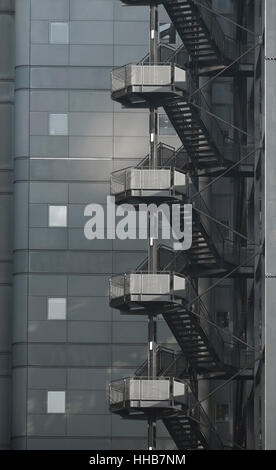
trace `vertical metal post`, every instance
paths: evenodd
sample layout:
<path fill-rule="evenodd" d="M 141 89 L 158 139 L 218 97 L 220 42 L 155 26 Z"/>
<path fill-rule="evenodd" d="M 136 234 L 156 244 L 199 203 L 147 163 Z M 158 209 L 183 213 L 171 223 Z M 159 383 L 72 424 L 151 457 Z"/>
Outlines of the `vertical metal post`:
<path fill-rule="evenodd" d="M 149 313 L 148 320 L 148 378 L 156 378 L 156 315 Z M 157 150 L 158 146 L 158 110 L 155 106 L 150 108 L 149 125 L 150 140 L 149 165 L 151 169 L 156 169 L 158 164 L 157 160 L 158 160 Z M 155 5 L 150 5 L 150 49 L 149 64 L 153 66 L 158 63 L 158 7 Z M 148 272 L 153 274 L 157 272 L 157 240 L 154 240 L 149 232 L 148 259 Z M 156 419 L 154 415 L 151 415 L 148 420 L 148 449 L 152 450 L 156 449 Z M 149 218 L 148 223 L 149 231 L 151 222 Z M 157 223 L 156 219 L 153 223 Z"/>

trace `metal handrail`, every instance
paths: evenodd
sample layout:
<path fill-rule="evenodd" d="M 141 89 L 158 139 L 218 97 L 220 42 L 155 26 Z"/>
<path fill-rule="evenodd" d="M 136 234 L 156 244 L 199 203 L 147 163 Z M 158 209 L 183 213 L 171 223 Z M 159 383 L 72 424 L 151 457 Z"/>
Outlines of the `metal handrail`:
<path fill-rule="evenodd" d="M 163 166 L 158 166 L 153 169 L 149 168 L 145 168 L 129 167 L 119 170 L 111 174 L 110 179 L 111 194 L 116 194 L 121 193 L 127 191 L 127 189 L 138 190 L 142 189 L 141 184 L 136 186 L 129 186 L 129 182 L 128 178 L 129 174 L 132 170 L 136 170 L 142 172 L 157 171 L 163 171 L 165 170 L 170 171 L 171 175 L 168 182 L 162 189 L 165 189 L 169 191 L 174 192 L 174 172 L 176 171 L 185 175 L 185 172 L 170 166 L 165 166 L 161 165 Z M 156 183 L 155 186 L 153 181 L 152 183 L 152 187 L 147 189 L 153 190 L 157 188 Z"/>
<path fill-rule="evenodd" d="M 127 280 L 130 275 L 143 276 L 147 275 L 158 276 L 166 275 L 169 276 L 169 286 L 167 292 L 161 293 L 160 295 L 164 294 L 165 295 L 170 295 L 172 301 L 173 301 L 179 298 L 176 294 L 173 288 L 173 280 L 174 276 L 176 276 L 186 280 L 186 276 L 180 274 L 173 271 L 165 272 L 167 271 L 158 271 L 153 274 L 142 271 L 131 271 L 123 274 L 116 275 L 109 277 L 109 293 L 110 299 L 115 298 L 125 297 L 127 292 Z M 142 292 L 136 292 L 133 294 L 139 294 Z M 155 292 L 150 293 L 155 295 Z"/>
<path fill-rule="evenodd" d="M 185 391 L 187 394 L 187 401 L 189 400 L 189 396 L 191 389 L 189 383 L 185 380 L 181 380 L 174 377 L 170 377 L 158 376 L 153 378 L 146 376 L 145 377 L 139 376 L 133 376 L 110 382 L 109 387 L 109 402 L 111 405 L 121 403 L 125 405 L 127 400 L 126 399 L 128 389 L 128 385 L 132 380 L 137 381 L 168 381 L 169 385 L 168 390 L 169 392 L 167 397 L 160 401 L 168 402 L 168 407 L 173 408 L 178 405 L 182 405 L 182 402 L 177 400 L 173 393 L 174 387 L 173 388 L 174 382 L 179 383 L 185 386 Z M 114 390 L 115 394 L 119 394 L 121 401 L 115 401 L 112 396 Z M 144 402 L 149 401 L 153 401 L 150 399 L 143 399 Z"/>
<path fill-rule="evenodd" d="M 163 401 L 167 403 L 167 407 L 171 408 L 179 413 L 185 412 L 188 417 L 189 417 L 197 423 L 203 435 L 205 434 L 201 427 L 206 426 L 212 430 L 217 441 L 217 446 L 224 447 L 221 440 L 211 421 L 200 403 L 196 397 L 191 387 L 190 383 L 186 380 L 181 380 L 174 377 L 167 377 L 163 376 L 151 378 L 152 377 L 131 376 L 133 377 L 127 377 L 120 380 L 112 381 L 109 385 L 109 402 L 111 406 L 120 404 L 121 406 L 126 407 L 128 388 L 130 381 L 168 381 L 169 385 L 168 390 L 168 396 L 163 399 L 159 399 L 159 403 Z M 185 405 L 183 404 L 183 400 L 178 400 L 176 395 L 174 397 L 174 383 L 178 383 L 185 386 Z M 150 398 L 146 399 L 142 398 L 142 402 L 152 401 Z"/>
<path fill-rule="evenodd" d="M 176 48 L 170 45 L 166 44 L 160 42 L 158 45 L 158 52 L 159 60 L 160 62 L 169 63 L 176 63 L 177 66 L 178 64 L 177 59 L 178 55 L 182 54 L 182 59 L 183 59 L 183 55 L 185 55 L 186 60 L 185 60 L 181 62 L 188 66 L 188 65 L 190 61 L 189 59 L 189 55 L 185 48 L 186 47 L 182 44 Z M 147 53 L 138 63 L 138 65 L 145 65 L 149 63 L 149 53 Z M 168 53 L 169 54 L 167 58 L 163 60 L 163 54 L 165 57 L 166 53 Z"/>
<path fill-rule="evenodd" d="M 170 78 L 165 82 L 160 83 L 160 86 L 164 85 L 165 86 L 175 86 L 174 80 L 175 74 L 175 68 L 181 69 L 187 73 L 187 69 L 182 66 L 168 61 L 163 62 L 158 62 L 154 65 L 148 64 L 137 64 L 129 63 L 119 67 L 113 67 L 111 74 L 111 89 L 113 93 L 117 91 L 122 90 L 126 88 L 128 83 L 131 79 L 135 78 L 136 75 L 129 77 L 129 68 L 132 66 L 138 68 L 142 70 L 142 74 L 137 83 L 130 82 L 129 85 L 134 86 L 138 86 L 145 87 L 150 86 L 146 83 L 144 71 L 145 69 L 150 70 L 148 69 L 154 70 L 154 68 L 163 67 L 170 67 Z"/>
<path fill-rule="evenodd" d="M 159 163 L 162 167 L 162 152 L 166 150 L 167 150 L 173 154 L 170 156 L 168 161 L 175 156 L 176 150 L 175 152 L 175 147 L 169 145 L 164 143 L 160 142 L 157 149 L 158 151 L 158 157 Z M 148 164 L 149 165 L 145 167 L 148 168 L 150 167 L 150 155 L 148 154 L 135 166 L 138 168 L 146 164 Z"/>
<path fill-rule="evenodd" d="M 159 345 L 156 350 L 157 360 L 157 371 L 156 375 L 161 377 L 170 375 L 171 376 L 170 372 L 173 367 L 175 367 L 174 372 L 177 367 L 177 361 L 182 358 L 184 361 L 184 357 L 182 352 L 177 352 L 172 349 Z M 143 376 L 143 374 L 148 368 L 148 358 L 135 370 L 135 376 Z M 166 358 L 170 358 L 169 364 L 163 364 L 164 356 L 166 354 Z"/>

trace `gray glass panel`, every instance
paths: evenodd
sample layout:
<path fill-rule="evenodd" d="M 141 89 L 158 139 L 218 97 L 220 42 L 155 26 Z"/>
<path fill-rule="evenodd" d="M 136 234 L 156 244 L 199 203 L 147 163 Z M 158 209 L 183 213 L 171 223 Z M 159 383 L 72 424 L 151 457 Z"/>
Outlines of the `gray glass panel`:
<path fill-rule="evenodd" d="M 55 0 L 47 0 L 47 2 L 44 0 L 31 0 L 31 13 L 33 19 L 59 19 L 64 20 L 69 18 L 69 0 L 59 0 L 58 2 Z"/>
<path fill-rule="evenodd" d="M 27 419 L 27 431 L 28 435 L 33 436 L 52 436 L 50 437 L 58 436 L 62 436 L 66 434 L 66 421 L 64 415 L 51 415 L 52 416 L 44 415 L 29 415 Z"/>
<path fill-rule="evenodd" d="M 40 45 L 32 45 L 31 50 L 31 64 L 35 66 L 38 65 L 50 65 L 55 66 L 68 65 L 69 61 L 69 55 L 68 46 L 59 44 L 58 46 L 53 44 L 49 45 L 44 45 L 38 44 Z"/>
<path fill-rule="evenodd" d="M 67 422 L 68 428 L 68 436 L 75 436 L 109 436 L 111 433 L 111 420 L 110 416 L 106 415 L 91 415 L 93 416 L 85 415 L 70 415 Z"/>
<path fill-rule="evenodd" d="M 111 99 L 109 91 L 70 91 L 70 111 L 79 112 L 86 112 L 113 111 L 113 102 Z"/>
<path fill-rule="evenodd" d="M 111 343 L 111 325 L 107 322 L 99 322 L 93 321 L 89 322 L 85 321 L 76 321 L 68 323 L 68 341 L 74 342 L 85 343 Z"/>
<path fill-rule="evenodd" d="M 113 66 L 113 46 L 105 45 L 97 46 L 99 45 L 72 45 L 70 48 L 70 65 L 77 66 L 90 66 L 92 62 L 94 67 L 97 66 Z"/>
<path fill-rule="evenodd" d="M 60 321 L 54 320 L 52 321 L 30 321 L 28 327 L 28 335 L 29 341 L 34 343 L 37 342 L 61 343 L 66 341 L 67 336 L 66 327 L 66 323 Z"/>
<path fill-rule="evenodd" d="M 109 21 L 72 21 L 70 28 L 70 43 L 75 45 L 82 44 L 87 45 L 89 44 L 94 45 L 98 44 L 100 45 L 109 44 L 113 44 L 113 22 Z"/>
<path fill-rule="evenodd" d="M 37 111 L 56 112 L 63 113 L 68 111 L 68 92 L 60 90 L 55 92 L 54 90 L 50 92 L 46 90 L 42 90 L 40 91 L 31 91 L 30 97 L 31 101 L 31 111 Z"/>
<path fill-rule="evenodd" d="M 30 388 L 35 389 L 46 389 L 61 390 L 66 387 L 66 370 L 59 368 L 28 368 L 28 384 Z"/>
<path fill-rule="evenodd" d="M 80 390 L 78 391 L 68 391 L 66 400 L 67 402 L 67 413 L 77 415 L 75 414 L 95 415 L 100 414 L 100 415 L 109 413 L 108 404 L 108 393 L 103 391 L 104 390 L 99 391 L 85 390 Z"/>
<path fill-rule="evenodd" d="M 70 0 L 70 9 L 71 19 L 76 20 L 113 20 L 113 10 L 114 0 L 97 0 L 93 0 L 93 2 L 90 0 Z"/>
<path fill-rule="evenodd" d="M 82 368 L 78 369 L 68 369 L 68 389 L 75 390 L 79 389 L 82 390 L 107 390 L 109 383 L 111 379 L 111 373 L 110 369 L 93 369 L 89 368 L 85 369 Z"/>

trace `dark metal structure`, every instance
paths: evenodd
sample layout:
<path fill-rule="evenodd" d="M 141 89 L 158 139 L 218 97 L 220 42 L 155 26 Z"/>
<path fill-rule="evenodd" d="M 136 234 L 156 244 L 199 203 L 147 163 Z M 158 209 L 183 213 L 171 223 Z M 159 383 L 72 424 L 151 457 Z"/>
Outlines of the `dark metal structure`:
<path fill-rule="evenodd" d="M 180 202 L 193 204 L 192 245 L 191 250 L 176 252 L 149 237 L 148 259 L 134 272 L 110 278 L 110 304 L 124 314 L 149 316 L 148 359 L 132 378 L 119 380 L 110 384 L 110 409 L 125 419 L 148 419 L 148 449 L 155 449 L 156 420 L 162 420 L 178 449 L 206 449 L 245 448 L 247 444 L 245 417 L 246 403 L 254 382 L 254 367 L 258 359 L 255 348 L 249 340 L 249 310 L 248 293 L 252 284 L 256 246 L 247 233 L 251 222 L 246 194 L 252 183 L 254 172 L 255 142 L 250 139 L 247 97 L 247 91 L 254 77 L 256 51 L 261 50 L 262 38 L 250 29 L 250 2 L 234 2 L 232 15 L 221 15 L 208 0 L 166 0 L 160 1 L 123 0 L 126 5 L 150 5 L 150 54 L 138 64 L 125 66 L 112 71 L 112 98 L 127 108 L 147 107 L 150 112 L 150 152 L 137 167 L 121 170 L 111 175 L 111 190 L 117 204 L 151 202 L 156 204 Z M 219 324 L 212 311 L 212 304 L 207 298 L 225 279 L 232 284 L 241 301 L 237 302 L 235 326 L 231 329 Z M 202 405 L 220 390 L 229 385 L 232 389 L 234 425 L 229 439 L 223 438 L 218 424 L 221 407 L 211 414 Z M 211 199 L 212 188 L 218 183 L 231 186 L 235 214 L 230 227 L 217 218 Z M 179 49 L 172 51 L 157 44 L 158 31 L 157 26 L 158 3 L 163 5 L 183 43 Z M 231 80 L 233 91 L 234 114 L 227 119 L 215 109 L 208 94 L 214 82 L 224 84 Z M 177 151 L 157 141 L 157 107 L 163 107 L 183 146 Z M 179 352 L 165 351 L 156 345 L 156 315 L 162 315 L 177 341 Z M 209 393 L 202 398 L 200 388 L 202 381 L 208 384 Z M 231 34 L 226 33 L 229 25 Z"/>

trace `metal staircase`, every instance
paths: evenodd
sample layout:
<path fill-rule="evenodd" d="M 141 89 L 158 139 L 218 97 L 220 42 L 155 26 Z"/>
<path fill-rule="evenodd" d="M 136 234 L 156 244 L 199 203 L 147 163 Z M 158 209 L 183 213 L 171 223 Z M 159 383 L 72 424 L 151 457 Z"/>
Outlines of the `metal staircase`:
<path fill-rule="evenodd" d="M 204 169 L 215 171 L 219 168 L 222 170 L 230 167 L 239 155 L 238 149 L 232 143 L 227 141 L 227 133 L 223 132 L 211 111 L 203 93 L 198 87 L 196 81 L 191 73 L 182 67 L 171 62 L 167 62 L 153 67 L 142 63 L 117 68 L 112 71 L 112 98 L 127 108 L 142 108 L 154 106 L 163 107 L 184 146 L 190 161 L 195 169 L 199 170 Z"/>
<path fill-rule="evenodd" d="M 181 305 L 165 310 L 159 310 L 175 338 L 182 352 L 190 367 L 200 374 L 205 373 L 222 372 L 229 373 L 251 364 L 252 360 L 252 355 L 244 349 L 240 349 L 238 345 L 231 342 L 226 342 L 227 332 L 224 338 L 216 328 L 210 324 L 213 320 L 203 301 L 198 298 L 197 292 L 191 279 L 187 284 L 185 302 Z M 187 260 L 183 252 L 177 252 L 163 245 L 159 245 L 158 250 L 158 269 L 168 271 L 180 270 L 184 265 Z M 138 270 L 146 270 L 147 264 L 147 258 L 138 268 Z M 174 376 L 182 377 L 175 372 Z M 146 362 L 143 366 L 146 371 Z M 163 370 L 159 368 L 161 375 Z"/>
<path fill-rule="evenodd" d="M 227 63 L 235 58 L 236 50 L 236 46 L 233 40 L 225 35 L 220 26 L 215 15 L 210 11 L 212 6 L 209 0 L 200 0 L 199 2 L 191 0 L 163 0 L 164 6 L 193 61 L 202 66 Z"/>
<path fill-rule="evenodd" d="M 191 414 L 187 413 L 187 409 L 175 412 L 163 417 L 163 422 L 168 432 L 172 438 L 178 450 L 189 450 L 216 449 L 222 449 L 223 445 L 218 435 L 212 426 L 204 410 L 196 398 L 194 392 L 190 401 L 190 406 Z M 186 359 L 183 354 L 163 347 L 158 347 L 156 355 L 157 365 L 157 377 L 174 377 L 182 379 L 190 379 L 190 373 Z M 134 372 L 136 376 L 141 377 L 146 376 L 148 369 L 148 359 Z M 211 430 L 211 443 L 206 434 L 206 429 Z"/>
<path fill-rule="evenodd" d="M 188 370 L 188 363 L 182 352 L 175 352 L 174 350 L 167 348 L 163 346 L 158 346 L 156 352 L 156 376 L 158 377 L 162 376 L 171 377 L 175 377 L 181 379 L 186 379 L 190 378 L 190 374 Z M 135 370 L 135 376 L 140 377 L 145 377 L 148 372 L 148 358 Z"/>
<path fill-rule="evenodd" d="M 117 204 L 130 203 L 137 207 L 142 202 L 149 202 L 158 205 L 165 201 L 169 204 L 180 203 L 182 222 L 185 222 L 185 204 L 193 204 L 192 233 L 192 247 L 187 251 L 176 251 L 170 247 L 159 245 L 155 238 L 148 239 L 148 256 L 137 268 L 135 272 L 116 275 L 110 279 L 110 306 L 119 309 L 122 314 L 143 315 L 148 316 L 148 358 L 136 371 L 134 377 L 123 379 L 110 384 L 110 410 L 127 419 L 144 419 L 148 421 L 148 447 L 151 451 L 156 446 L 155 431 L 155 421 L 161 419 L 179 450 L 194 449 L 224 449 L 223 442 L 198 399 L 198 374 L 207 379 L 220 380 L 225 377 L 229 378 L 239 370 L 252 368 L 252 358 L 246 349 L 242 349 L 237 341 L 233 342 L 230 331 L 221 332 L 215 324 L 211 309 L 207 309 L 198 294 L 198 278 L 218 278 L 225 275 L 239 276 L 247 256 L 247 247 L 242 248 L 238 242 L 226 238 L 198 190 L 198 177 L 220 174 L 239 160 L 241 150 L 240 145 L 235 145 L 220 127 L 204 95 L 198 86 L 196 75 L 200 69 L 218 70 L 231 62 L 237 54 L 237 48 L 232 39 L 225 36 L 207 0 L 124 0 L 127 5 L 150 5 L 150 53 L 138 64 L 121 67 L 112 71 L 112 98 L 127 108 L 150 108 L 150 152 L 135 168 L 119 170 L 111 174 L 111 192 Z M 182 48 L 173 51 L 169 48 L 158 47 L 157 3 L 163 4 L 182 40 L 189 57 Z M 184 146 L 177 150 L 158 141 L 157 110 L 161 105 L 164 109 Z M 162 315 L 175 338 L 180 349 L 179 353 L 157 345 L 156 324 L 157 315 Z M 186 68 L 176 64 L 179 58 Z M 188 65 L 192 65 L 192 70 L 188 71 Z"/>
<path fill-rule="evenodd" d="M 200 429 L 199 423 L 183 413 L 184 414 L 178 413 L 180 414 L 163 419 L 163 422 L 168 432 L 175 443 L 178 450 L 201 450 L 210 448 L 208 441 Z"/>
<path fill-rule="evenodd" d="M 202 326 L 201 320 L 188 310 L 181 310 L 174 313 L 163 314 L 163 316 L 176 339 L 184 355 L 187 359 L 192 368 L 193 368 L 199 373 L 218 370 L 225 370 L 225 366 L 223 363 L 223 340 L 217 336 L 217 348 L 214 347 L 214 341 L 210 341 L 210 337 L 208 337 Z"/>
<path fill-rule="evenodd" d="M 225 169 L 229 167 L 233 158 L 233 145 L 227 144 L 223 133 L 215 119 L 208 116 L 208 107 L 203 95 L 201 92 L 197 92 L 193 99 L 188 98 L 165 100 L 163 104 L 164 109 L 183 144 L 188 155 L 195 168 L 200 169 L 211 169 L 215 172 L 218 168 Z"/>
<path fill-rule="evenodd" d="M 227 64 L 234 59 L 237 52 L 237 47 L 235 41 L 231 38 L 225 35 L 217 19 L 216 15 L 212 11 L 212 6 L 210 0 L 202 0 L 198 1 L 194 0 L 123 0 L 125 4 L 132 5 L 146 5 L 162 3 L 164 6 L 169 16 L 194 63 L 199 66 L 211 66 Z"/>
<path fill-rule="evenodd" d="M 189 407 L 190 412 L 188 413 L 183 410 L 183 412 L 179 412 L 163 419 L 163 423 L 177 446 L 178 450 L 223 450 L 224 446 L 219 434 L 214 427 L 204 409 L 193 393 L 191 396 Z"/>
<path fill-rule="evenodd" d="M 237 46 L 234 40 L 224 33 L 217 19 L 216 14 L 212 12 L 212 6 L 210 0 L 202 0 L 198 1 L 194 0 L 122 0 L 126 5 L 146 5 L 162 3 L 193 61 L 199 66 L 210 66 L 227 64 L 234 59 L 237 52 Z"/>

